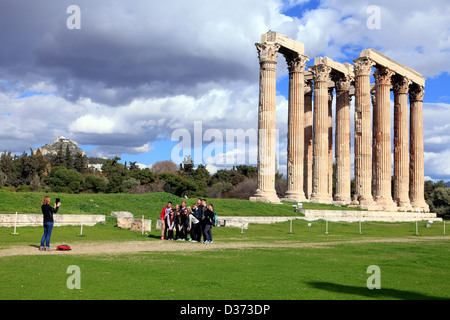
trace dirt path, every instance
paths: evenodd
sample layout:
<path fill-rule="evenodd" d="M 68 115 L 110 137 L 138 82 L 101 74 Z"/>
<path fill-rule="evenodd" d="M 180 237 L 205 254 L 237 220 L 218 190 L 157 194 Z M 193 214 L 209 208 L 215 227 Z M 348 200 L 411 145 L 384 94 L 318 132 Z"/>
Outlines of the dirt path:
<path fill-rule="evenodd" d="M 399 243 L 410 242 L 418 242 L 441 240 L 450 240 L 450 237 L 441 236 L 439 237 L 423 237 L 419 238 L 413 237 L 402 238 L 370 239 L 366 239 L 345 241 L 323 242 L 314 242 L 308 243 L 293 241 L 253 242 L 238 241 L 234 242 L 216 242 L 212 244 L 195 243 L 174 241 L 138 241 L 116 242 L 80 242 L 71 244 L 72 251 L 59 251 L 55 250 L 49 251 L 39 251 L 37 245 L 30 245 L 14 246 L 0 250 L 0 257 L 23 255 L 46 255 L 50 254 L 77 255 L 87 255 L 91 254 L 95 255 L 104 254 L 120 254 L 150 252 L 167 251 L 200 251 L 211 250 L 234 249 L 261 248 L 306 248 L 310 247 L 325 248 L 333 245 L 359 243 L 390 243 L 395 242 Z"/>

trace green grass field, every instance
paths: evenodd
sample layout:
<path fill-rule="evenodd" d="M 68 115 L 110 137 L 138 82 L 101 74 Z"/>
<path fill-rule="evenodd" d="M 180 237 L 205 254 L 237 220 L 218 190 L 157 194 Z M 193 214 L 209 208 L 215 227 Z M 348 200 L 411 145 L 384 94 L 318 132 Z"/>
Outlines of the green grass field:
<path fill-rule="evenodd" d="M 159 241 L 159 230 L 154 230 L 148 235 L 115 227 L 115 220 L 108 216 L 107 223 L 84 228 L 80 237 L 80 226 L 55 227 L 52 236 L 52 246 L 65 243 L 70 244 L 73 250 L 69 253 L 48 254 L 37 250 L 43 227 L 22 227 L 17 229 L 18 235 L 12 235 L 13 228 L 0 228 L 0 299 L 4 300 L 39 299 L 62 300 L 70 299 L 79 300 L 218 300 L 404 300 L 450 299 L 449 267 L 450 255 L 449 236 L 443 234 L 443 222 L 437 222 L 427 229 L 424 222 L 418 223 L 419 232 L 416 236 L 416 223 L 363 223 L 360 235 L 358 223 L 328 223 L 328 234 L 325 234 L 326 223 L 322 221 L 309 222 L 302 220 L 294 220 L 291 234 L 289 222 L 266 225 L 251 224 L 241 235 L 241 229 L 217 227 L 213 229 L 214 244 Z M 61 195 L 64 209 L 72 213 L 106 213 L 124 210 L 133 212 L 138 216 L 145 213 L 147 217 L 157 217 L 160 204 L 167 201 L 167 194 L 160 194 L 161 202 L 140 206 L 145 196 L 121 195 Z M 1 211 L 30 211 L 41 198 L 40 194 L 11 194 L 0 191 Z M 113 254 L 77 254 L 77 248 L 94 242 L 100 249 L 103 244 L 134 244 L 144 247 L 143 251 Z M 219 212 L 239 212 L 251 216 L 254 204 L 246 201 L 214 199 Z M 79 266 L 81 275 L 81 289 L 68 289 L 67 281 L 71 274 L 66 272 L 70 265 Z M 379 267 L 381 289 L 368 290 L 366 283 L 371 274 L 366 271 L 371 264 Z M 1 255 L 5 251 L 12 248 L 22 248 L 34 250 L 32 255 Z M 259 214 L 274 215 L 273 205 L 259 204 Z M 290 205 L 276 206 L 278 212 L 288 215 L 293 213 Z M 172 250 L 155 250 L 151 248 L 171 245 Z M 92 203 L 99 205 L 80 209 L 80 205 Z M 208 250 L 191 250 L 194 245 L 203 248 L 207 246 Z M 17 201 L 24 204 L 20 208 L 12 209 Z"/>

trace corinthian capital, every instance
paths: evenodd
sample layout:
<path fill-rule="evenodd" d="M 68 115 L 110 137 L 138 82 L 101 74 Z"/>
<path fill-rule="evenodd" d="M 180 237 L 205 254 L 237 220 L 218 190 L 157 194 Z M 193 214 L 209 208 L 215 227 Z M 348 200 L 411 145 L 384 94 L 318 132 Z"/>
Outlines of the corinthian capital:
<path fill-rule="evenodd" d="M 354 60 L 354 68 L 355 76 L 363 75 L 370 76 L 371 72 L 371 68 L 375 65 L 375 63 L 367 58 L 363 57 L 362 57 Z"/>
<path fill-rule="evenodd" d="M 265 42 L 263 43 L 257 43 L 255 44 L 257 48 L 260 61 L 261 62 L 265 61 L 269 61 L 276 62 L 278 55 L 278 51 L 280 47 L 281 46 L 277 44 L 272 42 Z"/>
<path fill-rule="evenodd" d="M 312 95 L 313 93 L 313 81 L 311 80 L 305 80 L 305 87 L 304 91 L 305 95 Z"/>
<path fill-rule="evenodd" d="M 285 56 L 287 63 L 289 72 L 304 72 L 306 64 L 309 60 L 309 57 L 296 52 L 290 52 L 292 53 L 287 53 L 283 55 Z"/>
<path fill-rule="evenodd" d="M 392 78 L 393 86 L 393 90 L 395 94 L 407 94 L 411 83 L 411 81 L 405 77 L 397 75 Z"/>
<path fill-rule="evenodd" d="M 386 67 L 377 67 L 374 73 L 374 77 L 377 85 L 390 85 L 391 83 L 391 77 L 395 74 L 393 71 Z"/>
<path fill-rule="evenodd" d="M 319 82 L 322 81 L 326 82 L 330 76 L 330 73 L 332 69 L 329 66 L 322 64 L 318 65 L 316 65 L 309 67 L 313 75 L 314 79 L 315 82 Z"/>
<path fill-rule="evenodd" d="M 349 91 L 351 86 L 351 82 L 354 81 L 354 77 L 350 75 L 340 75 L 342 76 L 337 76 L 333 77 L 333 81 L 335 82 L 336 90 L 336 92 L 347 91 Z"/>
<path fill-rule="evenodd" d="M 424 93 L 424 87 L 421 86 L 414 83 L 410 87 L 409 93 L 410 95 L 410 101 L 423 101 Z"/>

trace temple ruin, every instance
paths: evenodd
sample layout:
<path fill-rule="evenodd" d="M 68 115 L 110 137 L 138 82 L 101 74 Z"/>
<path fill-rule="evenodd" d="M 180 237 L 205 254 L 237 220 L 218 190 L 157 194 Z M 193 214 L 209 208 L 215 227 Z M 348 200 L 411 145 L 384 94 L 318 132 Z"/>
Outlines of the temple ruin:
<path fill-rule="evenodd" d="M 256 194 L 249 200 L 276 203 L 281 202 L 275 190 L 276 132 L 276 73 L 277 59 L 279 52 L 286 58 L 289 74 L 287 172 L 288 189 L 284 200 L 299 202 L 308 201 L 322 203 L 347 204 L 377 211 L 407 211 L 428 212 L 429 208 L 424 199 L 423 101 L 425 79 L 417 72 L 396 62 L 373 49 L 365 49 L 352 63 L 341 64 L 327 57 L 317 57 L 306 71 L 306 63 L 311 59 L 304 54 L 304 45 L 274 31 L 269 31 L 261 36 L 261 43 L 256 43 L 260 64 L 260 82 L 258 124 L 258 188 Z M 351 128 L 350 109 L 354 96 L 354 166 L 355 192 L 351 199 L 352 168 L 351 163 Z M 394 117 L 391 119 L 390 96 L 392 90 L 394 98 Z M 333 163 L 335 163 L 335 191 L 333 195 Z M 336 100 L 335 120 L 332 111 L 334 96 Z M 374 83 L 370 82 L 373 73 Z M 391 120 L 394 129 L 391 133 Z"/>

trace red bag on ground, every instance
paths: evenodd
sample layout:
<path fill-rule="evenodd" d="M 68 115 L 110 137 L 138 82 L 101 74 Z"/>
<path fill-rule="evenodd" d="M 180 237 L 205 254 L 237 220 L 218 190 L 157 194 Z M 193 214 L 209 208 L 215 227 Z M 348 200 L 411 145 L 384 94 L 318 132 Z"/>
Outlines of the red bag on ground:
<path fill-rule="evenodd" d="M 64 251 L 71 250 L 70 246 L 68 245 L 59 245 L 57 248 L 57 250 Z"/>

